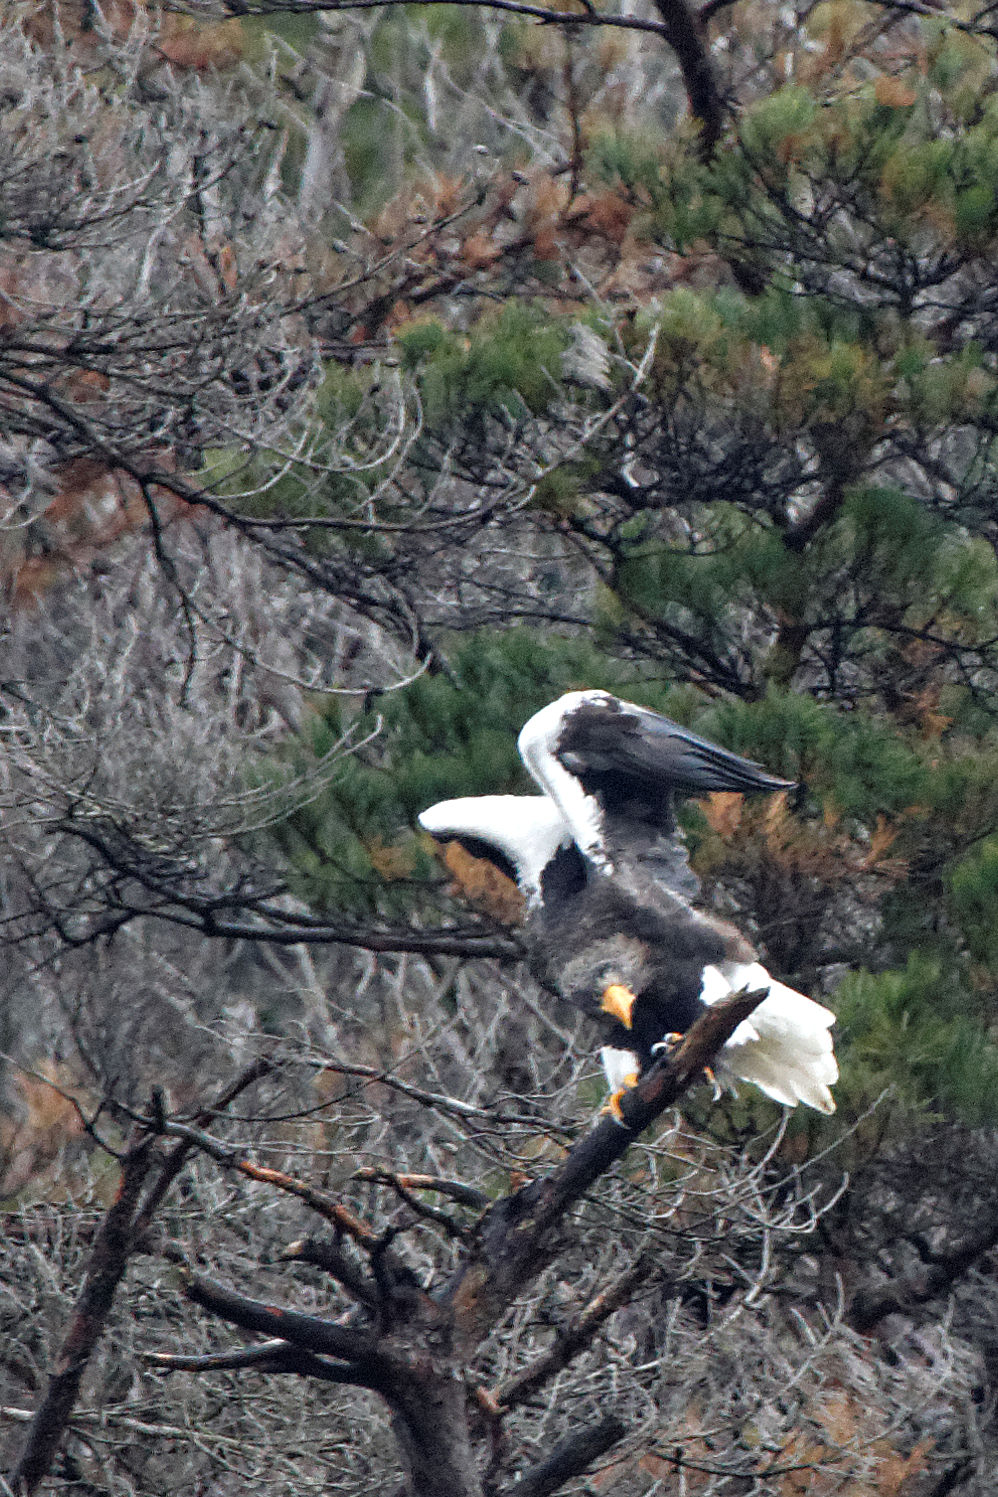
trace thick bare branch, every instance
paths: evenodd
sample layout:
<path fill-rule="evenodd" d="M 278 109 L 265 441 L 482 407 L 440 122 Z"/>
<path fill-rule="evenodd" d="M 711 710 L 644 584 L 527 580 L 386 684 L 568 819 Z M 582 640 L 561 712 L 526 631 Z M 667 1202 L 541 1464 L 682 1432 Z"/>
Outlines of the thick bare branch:
<path fill-rule="evenodd" d="M 504 1497 L 548 1497 L 561 1489 L 568 1481 L 584 1472 L 624 1436 L 627 1428 L 620 1419 L 610 1416 L 593 1427 L 587 1427 L 568 1436 L 558 1444 L 545 1461 L 525 1474 L 516 1485 L 508 1490 Z"/>
<path fill-rule="evenodd" d="M 338 1241 L 306 1237 L 291 1242 L 279 1255 L 280 1261 L 307 1263 L 328 1273 L 357 1301 L 372 1309 L 380 1305 L 382 1296 L 380 1287 L 375 1280 L 365 1276 L 350 1258 Z"/>
<path fill-rule="evenodd" d="M 551 1174 L 500 1200 L 479 1222 L 470 1253 L 445 1290 L 445 1300 L 453 1309 L 456 1334 L 472 1345 L 487 1333 L 506 1307 L 552 1259 L 559 1230 L 568 1211 L 627 1150 L 636 1137 L 669 1107 L 697 1078 L 734 1030 L 766 997 L 765 991 L 734 995 L 728 1002 L 711 1007 L 691 1028 L 678 1052 L 652 1067 L 622 1101 L 623 1127 L 610 1115 L 597 1124 Z"/>
<path fill-rule="evenodd" d="M 36 1412 L 19 1459 L 10 1477 L 12 1489 L 25 1497 L 36 1491 L 48 1472 L 65 1433 L 86 1367 L 104 1331 L 116 1292 L 125 1273 L 134 1243 L 134 1217 L 143 1184 L 156 1159 L 154 1138 L 136 1131 L 123 1157 L 121 1177 L 115 1200 L 104 1216 L 92 1250 L 84 1283 L 57 1355 L 46 1393 Z"/>
<path fill-rule="evenodd" d="M 372 1334 L 300 1312 L 286 1309 L 241 1295 L 210 1279 L 196 1275 L 187 1270 L 183 1277 L 183 1292 L 189 1300 L 225 1320 L 244 1329 L 272 1335 L 277 1332 L 281 1339 L 305 1351 L 331 1356 L 350 1363 L 357 1374 L 352 1380 L 360 1385 L 373 1387 L 378 1385 L 378 1364 L 376 1356 L 376 1339 Z"/>
<path fill-rule="evenodd" d="M 706 159 L 711 156 L 722 132 L 725 111 L 711 59 L 706 28 L 702 20 L 684 0 L 654 0 L 665 27 L 664 37 L 675 54 L 681 70 L 691 112 L 701 127 L 701 153 Z"/>

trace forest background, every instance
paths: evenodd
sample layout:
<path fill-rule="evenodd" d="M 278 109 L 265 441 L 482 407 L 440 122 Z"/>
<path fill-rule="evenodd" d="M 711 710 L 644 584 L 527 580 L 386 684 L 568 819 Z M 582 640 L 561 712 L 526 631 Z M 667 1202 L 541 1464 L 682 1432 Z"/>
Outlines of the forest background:
<path fill-rule="evenodd" d="M 991 1492 L 998 1440 L 998 1041 L 998 474 L 998 25 L 992 5 L 741 0 L 459 4 L 274 0 L 162 7 L 131 0 L 12 3 L 0 15 L 0 571 L 8 603 L 0 652 L 2 912 L 0 1123 L 0 1490 L 104 1493 L 744 1494 L 936 1497 Z M 714 796 L 689 808 L 685 830 L 709 899 L 758 942 L 772 971 L 835 1008 L 841 1073 L 835 1118 L 785 1117 L 755 1094 L 713 1102 L 690 1068 L 635 1143 L 592 1119 L 604 1097 L 587 1022 L 537 987 L 521 962 L 516 891 L 452 849 L 444 870 L 414 820 L 434 799 L 526 788 L 514 737 L 533 709 L 577 686 L 600 686 L 664 711 L 800 783 L 790 800 Z"/>

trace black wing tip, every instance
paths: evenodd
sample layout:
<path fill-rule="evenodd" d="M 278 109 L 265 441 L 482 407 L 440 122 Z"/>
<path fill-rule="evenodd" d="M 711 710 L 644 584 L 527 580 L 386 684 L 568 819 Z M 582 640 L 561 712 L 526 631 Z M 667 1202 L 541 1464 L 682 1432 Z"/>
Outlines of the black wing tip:
<path fill-rule="evenodd" d="M 602 688 L 568 692 L 539 711 L 523 727 L 518 745 L 526 764 L 539 753 L 556 757 L 572 774 L 584 773 L 587 759 L 592 772 L 611 772 L 659 783 L 680 799 L 694 799 L 717 791 L 750 795 L 794 792 L 799 782 L 769 773 L 762 765 L 704 737 L 655 710 L 623 699 Z M 665 757 L 659 752 L 667 744 Z"/>
<path fill-rule="evenodd" d="M 773 775 L 760 769 L 755 785 L 749 788 L 749 794 L 753 789 L 758 793 L 774 793 L 780 791 L 790 792 L 799 788 L 799 781 L 789 780 Z"/>

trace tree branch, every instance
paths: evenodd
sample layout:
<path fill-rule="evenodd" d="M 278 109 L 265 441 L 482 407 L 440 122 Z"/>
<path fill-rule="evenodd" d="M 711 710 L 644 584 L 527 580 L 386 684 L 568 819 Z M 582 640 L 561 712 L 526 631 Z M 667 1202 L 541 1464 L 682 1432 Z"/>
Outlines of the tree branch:
<path fill-rule="evenodd" d="M 498 1201 L 478 1222 L 470 1254 L 443 1291 L 442 1301 L 453 1310 L 456 1335 L 472 1346 L 485 1336 L 514 1297 L 549 1264 L 556 1250 L 556 1234 L 567 1212 L 628 1148 L 638 1135 L 669 1107 L 696 1079 L 741 1022 L 767 996 L 765 990 L 739 994 L 708 1009 L 690 1029 L 679 1051 L 652 1066 L 622 1101 L 623 1126 L 609 1116 L 595 1126 L 549 1175 Z"/>
<path fill-rule="evenodd" d="M 514 1487 L 508 1489 L 504 1497 L 547 1497 L 556 1492 L 568 1481 L 586 1471 L 590 1465 L 620 1440 L 627 1430 L 620 1418 L 610 1416 L 593 1428 L 586 1428 L 567 1437 L 556 1446 L 547 1460 L 527 1473 Z"/>
<path fill-rule="evenodd" d="M 454 0 L 455 4 L 516 14 L 536 19 L 547 25 L 583 25 L 642 31 L 667 37 L 667 24 L 649 19 L 618 14 L 602 14 L 587 6 L 579 10 L 549 10 L 525 0 Z M 408 4 L 410 0 L 224 0 L 226 12 L 235 16 L 279 14 L 306 14 L 373 9 L 387 9 L 394 5 Z M 438 5 L 442 0 L 411 0 L 417 5 Z"/>
<path fill-rule="evenodd" d="M 663 21 L 665 39 L 674 52 L 681 70 L 691 112 L 701 127 L 700 154 L 706 161 L 711 157 L 722 132 L 725 112 L 710 56 L 706 27 L 701 18 L 693 12 L 685 0 L 654 0 Z"/>
<path fill-rule="evenodd" d="M 250 1370 L 279 1374 L 284 1373 L 312 1377 L 328 1382 L 356 1384 L 357 1378 L 353 1366 L 335 1364 L 280 1339 L 273 1339 L 261 1345 L 225 1352 L 202 1355 L 190 1355 L 159 1353 L 146 1353 L 143 1360 L 165 1372 L 179 1371 L 204 1372 L 220 1370 Z"/>
<path fill-rule="evenodd" d="M 48 1473 L 71 1416 L 85 1368 L 103 1334 L 119 1283 L 126 1272 L 128 1260 L 143 1240 L 161 1203 L 184 1164 L 192 1146 L 185 1140 L 167 1154 L 144 1200 L 140 1199 L 143 1185 L 156 1160 L 155 1137 L 143 1127 L 136 1130 L 123 1155 L 121 1179 L 115 1199 L 100 1224 L 95 1237 L 82 1290 L 64 1337 L 46 1393 L 35 1415 L 17 1466 L 11 1476 L 11 1485 L 18 1494 L 31 1494 Z M 254 1060 L 197 1118 L 205 1123 L 271 1069 L 271 1062 L 264 1057 Z"/>
<path fill-rule="evenodd" d="M 155 1214 L 193 1149 L 194 1145 L 188 1140 L 181 1140 L 167 1154 L 158 1173 L 137 1214 L 133 1228 L 136 1244 L 140 1243 L 151 1224 Z M 198 1113 L 194 1120 L 195 1125 L 202 1127 L 207 1124 L 257 1081 L 262 1079 L 273 1071 L 273 1062 L 265 1055 L 254 1059 L 217 1098 Z"/>
<path fill-rule="evenodd" d="M 306 1237 L 290 1243 L 278 1256 L 280 1261 L 306 1263 L 328 1273 L 356 1300 L 370 1309 L 375 1309 L 380 1305 L 382 1294 L 375 1279 L 366 1277 L 350 1259 L 340 1243 L 312 1237 Z"/>
<path fill-rule="evenodd" d="M 871 1332 L 879 1322 L 892 1313 L 909 1311 L 915 1306 L 924 1304 L 949 1289 L 955 1280 L 985 1254 L 998 1246 L 998 1216 L 988 1221 L 987 1225 L 947 1252 L 936 1255 L 929 1266 L 914 1273 L 899 1276 L 882 1286 L 861 1288 L 854 1296 L 847 1317 L 850 1324 L 863 1335 Z"/>
<path fill-rule="evenodd" d="M 119 1284 L 125 1273 L 134 1242 L 134 1217 L 142 1185 L 155 1160 L 153 1137 L 135 1132 L 122 1158 L 121 1180 L 113 1203 L 104 1216 L 91 1252 L 84 1283 L 60 1347 L 44 1398 L 35 1413 L 22 1453 L 9 1479 L 15 1494 L 34 1493 L 48 1472 L 67 1427 L 88 1362 L 102 1335 Z"/>
<path fill-rule="evenodd" d="M 354 1172 L 353 1178 L 387 1183 L 400 1186 L 407 1190 L 427 1190 L 446 1195 L 460 1204 L 479 1210 L 484 1209 L 489 1203 L 489 1197 L 483 1192 L 460 1181 L 424 1174 L 399 1174 L 375 1167 L 364 1167 Z"/>
<path fill-rule="evenodd" d="M 183 1291 L 187 1299 L 230 1323 L 247 1330 L 274 1336 L 308 1352 L 330 1355 L 351 1364 L 357 1374 L 349 1380 L 362 1386 L 373 1387 L 380 1386 L 376 1371 L 376 1342 L 372 1333 L 340 1325 L 322 1318 L 283 1308 L 241 1295 L 208 1278 L 202 1277 L 185 1268 L 183 1272 Z"/>
<path fill-rule="evenodd" d="M 500 1414 L 522 1403 L 551 1377 L 561 1371 L 582 1351 L 591 1344 L 599 1328 L 621 1305 L 626 1303 L 646 1273 L 651 1259 L 651 1252 L 644 1252 L 603 1291 L 585 1306 L 566 1328 L 559 1330 L 553 1345 L 525 1368 L 492 1391 L 489 1396 Z"/>
<path fill-rule="evenodd" d="M 191 929 L 216 939 L 264 942 L 272 946 L 345 944 L 373 952 L 411 952 L 415 954 L 517 959 L 523 956 L 523 945 L 509 934 L 480 933 L 462 928 L 416 931 L 409 927 L 390 928 L 336 925 L 302 911 L 290 913 L 270 898 L 245 890 L 212 891 L 194 883 L 190 871 L 122 836 L 117 828 L 102 828 L 97 821 L 66 818 L 59 829 L 91 846 L 108 868 L 131 882 L 135 890 L 134 896 L 119 885 L 105 892 L 109 907 L 103 918 L 95 915 L 94 936 L 105 935 L 105 919 L 110 915 L 117 928 L 129 918 L 150 918 Z M 85 944 L 89 936 L 74 938 L 73 944 Z"/>

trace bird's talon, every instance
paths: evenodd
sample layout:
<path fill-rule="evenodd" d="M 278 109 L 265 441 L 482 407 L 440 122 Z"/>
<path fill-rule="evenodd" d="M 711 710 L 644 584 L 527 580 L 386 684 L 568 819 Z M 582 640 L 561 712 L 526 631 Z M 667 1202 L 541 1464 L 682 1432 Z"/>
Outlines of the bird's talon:
<path fill-rule="evenodd" d="M 623 1086 L 611 1093 L 601 1111 L 601 1115 L 609 1113 L 620 1126 L 627 1126 L 622 1112 L 621 1101 L 627 1090 L 631 1089 L 637 1085 L 638 1079 L 638 1073 L 634 1071 L 627 1074 L 623 1079 Z"/>
<path fill-rule="evenodd" d="M 678 1045 L 685 1039 L 685 1035 L 680 1032 L 667 1032 L 660 1041 L 651 1046 L 651 1053 L 654 1055 L 661 1054 L 666 1054 L 673 1048 Z"/>

